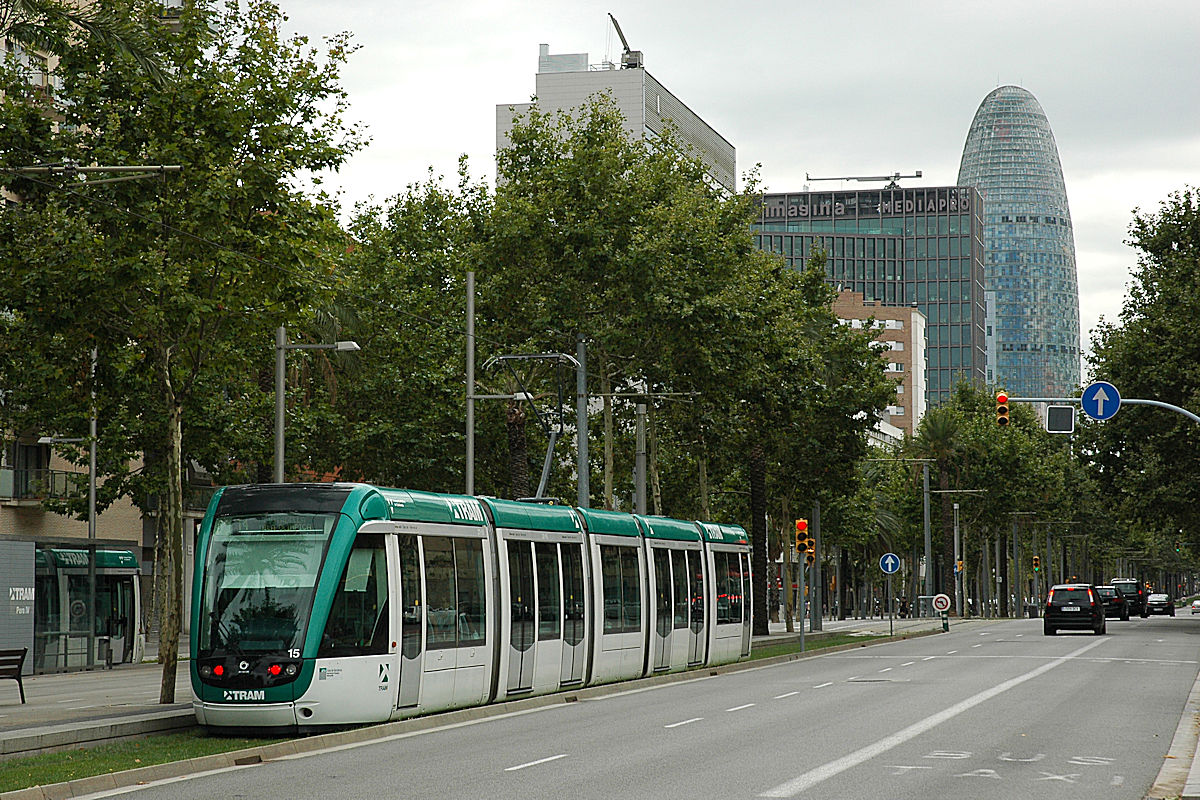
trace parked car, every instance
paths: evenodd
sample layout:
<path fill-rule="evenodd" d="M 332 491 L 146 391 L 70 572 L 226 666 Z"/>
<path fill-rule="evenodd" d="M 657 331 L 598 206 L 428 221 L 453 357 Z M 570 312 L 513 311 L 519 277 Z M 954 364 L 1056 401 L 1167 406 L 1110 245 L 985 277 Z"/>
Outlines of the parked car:
<path fill-rule="evenodd" d="M 1099 585 L 1095 587 L 1102 600 L 1106 617 L 1115 617 L 1123 621 L 1128 621 L 1129 615 L 1128 602 L 1124 596 L 1117 587 L 1110 585 Z"/>
<path fill-rule="evenodd" d="M 1053 586 L 1048 593 L 1043 615 L 1045 635 L 1054 635 L 1060 630 L 1090 630 L 1097 635 L 1106 634 L 1106 620 L 1103 600 L 1093 585 L 1078 584 L 1062 584 Z"/>
<path fill-rule="evenodd" d="M 1200 612 L 1200 599 L 1192 601 L 1191 608 L 1191 612 L 1193 615 Z"/>
<path fill-rule="evenodd" d="M 1115 578 L 1110 581 L 1111 585 L 1116 586 L 1126 598 L 1130 615 L 1146 616 L 1144 605 L 1145 591 L 1140 581 L 1129 578 Z"/>
<path fill-rule="evenodd" d="M 1154 614 L 1159 614 L 1175 616 L 1175 606 L 1169 595 L 1162 593 L 1151 593 L 1147 598 L 1145 604 L 1145 615 Z"/>

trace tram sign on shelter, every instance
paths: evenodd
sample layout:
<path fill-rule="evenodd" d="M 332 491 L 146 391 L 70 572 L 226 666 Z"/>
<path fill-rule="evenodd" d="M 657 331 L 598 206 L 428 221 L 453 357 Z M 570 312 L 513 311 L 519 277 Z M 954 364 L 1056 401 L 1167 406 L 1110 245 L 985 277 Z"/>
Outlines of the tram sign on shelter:
<path fill-rule="evenodd" d="M 1081 397 L 1081 405 L 1085 414 L 1097 421 L 1103 421 L 1109 419 L 1117 413 L 1121 401 L 1120 394 L 1114 385 L 1106 381 L 1095 381 L 1083 390 Z"/>

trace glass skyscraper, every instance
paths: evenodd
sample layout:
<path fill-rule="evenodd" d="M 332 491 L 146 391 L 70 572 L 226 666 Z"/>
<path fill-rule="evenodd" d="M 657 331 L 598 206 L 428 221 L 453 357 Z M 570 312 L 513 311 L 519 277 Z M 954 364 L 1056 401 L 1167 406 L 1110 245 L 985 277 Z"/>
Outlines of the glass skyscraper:
<path fill-rule="evenodd" d="M 948 399 L 960 378 L 979 386 L 985 381 L 985 309 L 982 228 L 987 210 L 978 193 L 968 186 L 764 194 L 759 219 L 753 226 L 757 247 L 780 256 L 792 267 L 803 268 L 816 248 L 825 252 L 828 283 L 863 295 L 864 301 L 882 306 L 913 306 L 926 317 L 925 404 L 935 407 Z"/>
<path fill-rule="evenodd" d="M 1062 169 L 1053 133 L 1041 105 L 1029 91 L 1016 86 L 1002 86 L 984 97 L 966 137 L 957 184 L 975 187 L 984 199 L 984 268 L 988 307 L 988 382 L 1017 396 L 1074 397 L 1080 378 L 1079 296 L 1072 227 Z"/>

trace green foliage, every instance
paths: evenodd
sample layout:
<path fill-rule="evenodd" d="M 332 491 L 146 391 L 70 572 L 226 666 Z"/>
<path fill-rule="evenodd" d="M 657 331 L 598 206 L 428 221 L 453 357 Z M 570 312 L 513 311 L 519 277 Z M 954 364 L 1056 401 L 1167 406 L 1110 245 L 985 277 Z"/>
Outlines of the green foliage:
<path fill-rule="evenodd" d="M 1104 321 L 1094 333 L 1089 365 L 1094 376 L 1116 384 L 1122 396 L 1162 401 L 1194 411 L 1200 410 L 1200 378 L 1195 367 L 1200 361 L 1200 341 L 1192 334 L 1200 307 L 1200 191 L 1190 187 L 1171 194 L 1155 213 L 1135 213 L 1128 242 L 1140 252 L 1119 322 Z M 1119 413 L 1107 422 L 1087 425 L 1081 438 L 1092 459 L 1098 482 L 1123 526 L 1158 532 L 1163 543 L 1179 538 L 1200 544 L 1200 429 L 1181 415 L 1153 407 L 1123 405 Z"/>

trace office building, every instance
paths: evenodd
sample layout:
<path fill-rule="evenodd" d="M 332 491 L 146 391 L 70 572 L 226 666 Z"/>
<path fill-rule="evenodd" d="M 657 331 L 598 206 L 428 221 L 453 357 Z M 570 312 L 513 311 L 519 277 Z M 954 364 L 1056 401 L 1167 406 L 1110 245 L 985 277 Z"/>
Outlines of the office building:
<path fill-rule="evenodd" d="M 985 288 L 990 295 L 988 384 L 1002 387 L 1015 396 L 1074 397 L 1080 380 L 1079 295 L 1072 227 L 1063 174 L 1054 136 L 1042 107 L 1031 93 L 1017 86 L 1001 86 L 986 96 L 976 113 L 964 145 L 958 180 L 959 184 L 975 187 L 984 199 Z"/>
<path fill-rule="evenodd" d="M 882 427 L 885 434 L 893 429 L 914 434 L 926 409 L 926 395 L 925 386 L 927 341 L 925 316 L 913 306 L 885 306 L 873 301 L 865 301 L 861 292 L 841 290 L 833 302 L 833 310 L 841 323 L 860 329 L 869 323 L 877 332 L 876 340 L 886 347 L 887 363 L 886 372 L 896 383 L 896 397 L 883 412 Z"/>
<path fill-rule="evenodd" d="M 734 146 L 669 91 L 641 65 L 641 57 L 623 59 L 622 65 L 611 64 L 589 65 L 588 54 L 550 54 L 548 45 L 541 44 L 534 93 L 538 106 L 544 110 L 573 110 L 582 106 L 597 93 L 608 92 L 624 116 L 629 136 L 635 139 L 657 140 L 672 126 L 677 140 L 704 163 L 711 181 L 731 191 L 736 189 L 736 160 Z M 496 150 L 507 147 L 514 117 L 528 113 L 533 103 L 496 105 Z"/>
<path fill-rule="evenodd" d="M 927 341 L 923 384 L 925 404 L 933 407 L 947 400 L 960 378 L 981 386 L 985 378 L 985 303 L 983 278 L 982 205 L 979 194 L 967 186 L 765 194 L 754 235 L 759 248 L 777 254 L 795 268 L 803 268 L 817 248 L 826 253 L 826 279 L 840 289 L 861 293 L 864 302 L 883 307 L 916 308 L 925 317 Z M 909 413 L 913 403 L 905 401 L 905 414 L 914 424 L 918 418 Z"/>

